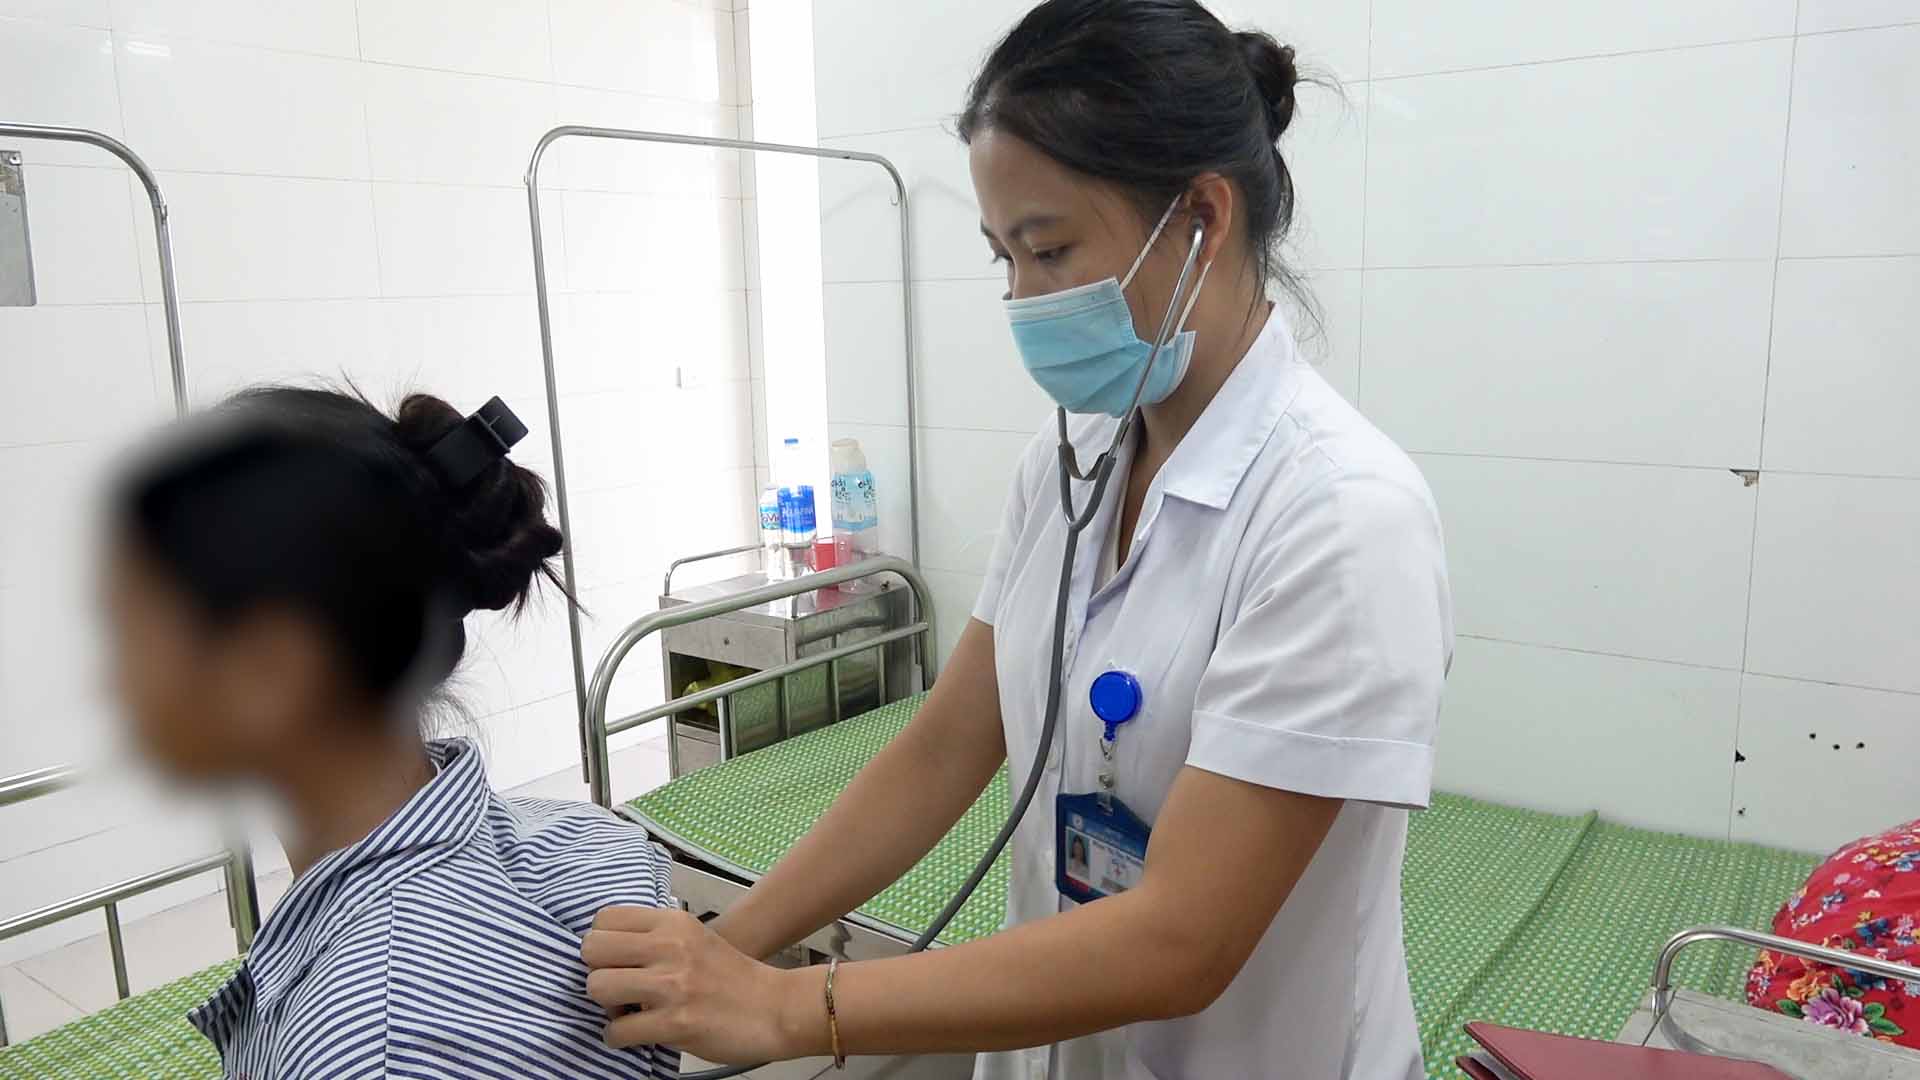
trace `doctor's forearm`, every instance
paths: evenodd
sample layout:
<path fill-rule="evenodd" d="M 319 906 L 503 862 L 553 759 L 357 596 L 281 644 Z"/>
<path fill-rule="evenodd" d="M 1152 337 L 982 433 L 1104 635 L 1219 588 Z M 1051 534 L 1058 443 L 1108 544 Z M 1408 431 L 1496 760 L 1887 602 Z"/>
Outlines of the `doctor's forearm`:
<path fill-rule="evenodd" d="M 764 957 L 799 940 L 861 904 L 906 872 L 943 837 L 981 792 L 994 771 L 933 762 L 903 738 L 885 749 L 858 775 L 821 819 L 755 887 L 714 921 L 713 930 L 748 956 Z"/>
<path fill-rule="evenodd" d="M 899 958 L 841 965 L 836 982 L 837 1015 L 844 1050 L 850 1054 L 901 1054 L 1009 1050 L 1052 1043 L 1135 1022 L 1183 1016 L 1205 1007 L 1230 983 L 1233 970 L 1221 971 L 1217 953 L 1188 917 L 1168 918 L 1163 904 L 1143 889 L 1006 931 L 973 943 Z M 784 1014 L 792 1018 L 795 1054 L 826 1054 L 819 968 L 783 973 L 789 986 Z"/>
<path fill-rule="evenodd" d="M 713 929 L 742 953 L 762 958 L 798 940 L 860 905 L 907 871 L 938 842 L 980 794 L 1005 757 L 990 626 L 970 621 L 937 684 L 914 721 L 856 776 L 825 815 L 751 891 L 714 922 Z"/>

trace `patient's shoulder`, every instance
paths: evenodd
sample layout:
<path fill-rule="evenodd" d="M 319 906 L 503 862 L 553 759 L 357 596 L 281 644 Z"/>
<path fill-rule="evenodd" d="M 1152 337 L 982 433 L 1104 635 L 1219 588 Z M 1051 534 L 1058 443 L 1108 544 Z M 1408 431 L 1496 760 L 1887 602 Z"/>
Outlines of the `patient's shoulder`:
<path fill-rule="evenodd" d="M 488 815 L 490 838 L 504 871 L 519 892 L 577 935 L 586 933 L 599 909 L 610 905 L 671 906 L 669 858 L 643 828 L 592 804 L 528 798 L 495 798 L 495 812 Z"/>
<path fill-rule="evenodd" d="M 575 898 L 582 907 L 597 902 L 632 902 L 652 890 L 592 883 L 595 852 L 621 854 L 617 845 L 590 843 L 540 858 L 522 853 L 511 871 L 483 845 L 470 845 L 427 874 L 418 875 L 396 890 L 388 972 L 386 1056 L 392 1074 L 442 1077 L 621 1080 L 673 1075 L 673 1056 L 649 1047 L 615 1051 L 604 1044 L 605 1012 L 588 997 L 579 932 L 539 899 L 549 891 Z M 607 872 L 637 874 L 647 868 L 628 859 Z"/>

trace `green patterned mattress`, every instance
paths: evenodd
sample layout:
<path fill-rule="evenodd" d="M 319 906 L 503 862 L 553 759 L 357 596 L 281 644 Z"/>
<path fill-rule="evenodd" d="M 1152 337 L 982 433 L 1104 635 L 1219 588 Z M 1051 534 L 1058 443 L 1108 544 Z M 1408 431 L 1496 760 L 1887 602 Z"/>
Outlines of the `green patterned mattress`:
<path fill-rule="evenodd" d="M 1420 1033 L 1431 1077 L 1458 1078 L 1451 1059 L 1466 1048 L 1462 1025 L 1472 1018 L 1606 1039 L 1617 1033 L 1644 991 L 1658 947 L 1676 929 L 1708 922 L 1760 929 L 1817 862 L 1811 856 L 1624 828 L 1586 815 L 1567 818 L 1442 794 L 1428 811 L 1412 815 L 1403 884 L 1407 950 Z M 748 878 L 765 872 L 828 806 L 856 771 L 907 723 L 918 702 L 898 703 L 681 778 L 632 802 L 629 808 L 663 839 Z M 218 1077 L 218 1062 L 183 1017 L 233 969 L 232 961 L 0 1052 L 0 1080 L 139 1080 Z M 909 938 L 928 925 L 1002 823 L 1009 801 L 1003 774 L 925 860 L 860 911 Z M 1727 945 L 1703 945 L 1684 952 L 1675 972 L 1679 984 L 1721 996 L 1738 997 L 1749 953 Z M 1008 876 L 997 866 L 941 939 L 954 944 L 990 934 L 1000 923 Z"/>
<path fill-rule="evenodd" d="M 221 1076 L 220 1061 L 212 1045 L 185 1021 L 187 1013 L 207 1000 L 240 964 L 237 958 L 127 999 L 106 1009 L 0 1051 L 0 1080 L 205 1080 Z"/>

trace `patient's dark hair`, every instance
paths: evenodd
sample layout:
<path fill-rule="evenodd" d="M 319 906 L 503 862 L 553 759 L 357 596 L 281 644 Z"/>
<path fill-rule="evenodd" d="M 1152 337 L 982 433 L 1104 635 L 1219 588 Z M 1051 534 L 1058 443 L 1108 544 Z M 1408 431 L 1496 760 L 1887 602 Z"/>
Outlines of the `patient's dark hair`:
<path fill-rule="evenodd" d="M 1232 32 L 1196 0 L 1047 0 L 1033 8 L 991 51 L 969 88 L 957 133 L 969 144 L 979 132 L 994 128 L 1016 136 L 1072 170 L 1114 184 L 1129 194 L 1150 223 L 1201 174 L 1216 172 L 1237 185 L 1244 205 L 1239 214 L 1262 288 L 1273 282 L 1305 298 L 1276 252 L 1291 223 L 1295 196 L 1292 176 L 1277 144 L 1294 118 L 1299 75 L 1293 49 L 1258 31 Z"/>
<path fill-rule="evenodd" d="M 444 483 L 425 452 L 465 418 L 449 404 L 431 395 L 413 394 L 392 418 L 356 395 L 316 389 L 273 387 L 244 391 L 179 429 L 123 476 L 113 492 L 110 511 L 128 538 L 175 580 L 204 615 L 218 624 L 265 605 L 284 605 L 324 628 L 360 689 L 379 699 L 410 689 L 426 694 L 452 674 L 465 648 L 463 617 L 475 609 L 520 610 L 539 576 L 558 583 L 550 561 L 562 548 L 562 534 L 545 519 L 545 486 L 536 474 L 502 457 L 457 489 Z"/>

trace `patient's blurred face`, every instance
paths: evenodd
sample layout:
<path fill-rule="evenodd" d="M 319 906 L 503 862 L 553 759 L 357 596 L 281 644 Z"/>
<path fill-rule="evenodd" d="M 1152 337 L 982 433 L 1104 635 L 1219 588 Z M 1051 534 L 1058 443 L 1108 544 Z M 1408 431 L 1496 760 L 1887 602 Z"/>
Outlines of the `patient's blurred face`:
<path fill-rule="evenodd" d="M 131 543 L 121 542 L 108 552 L 102 578 L 113 687 L 139 747 L 152 763 L 181 779 L 210 780 L 252 773 L 285 745 L 285 710 L 278 703 L 297 688 L 276 684 L 281 678 L 257 642 L 247 641 L 250 619 L 216 626 L 164 572 Z"/>

